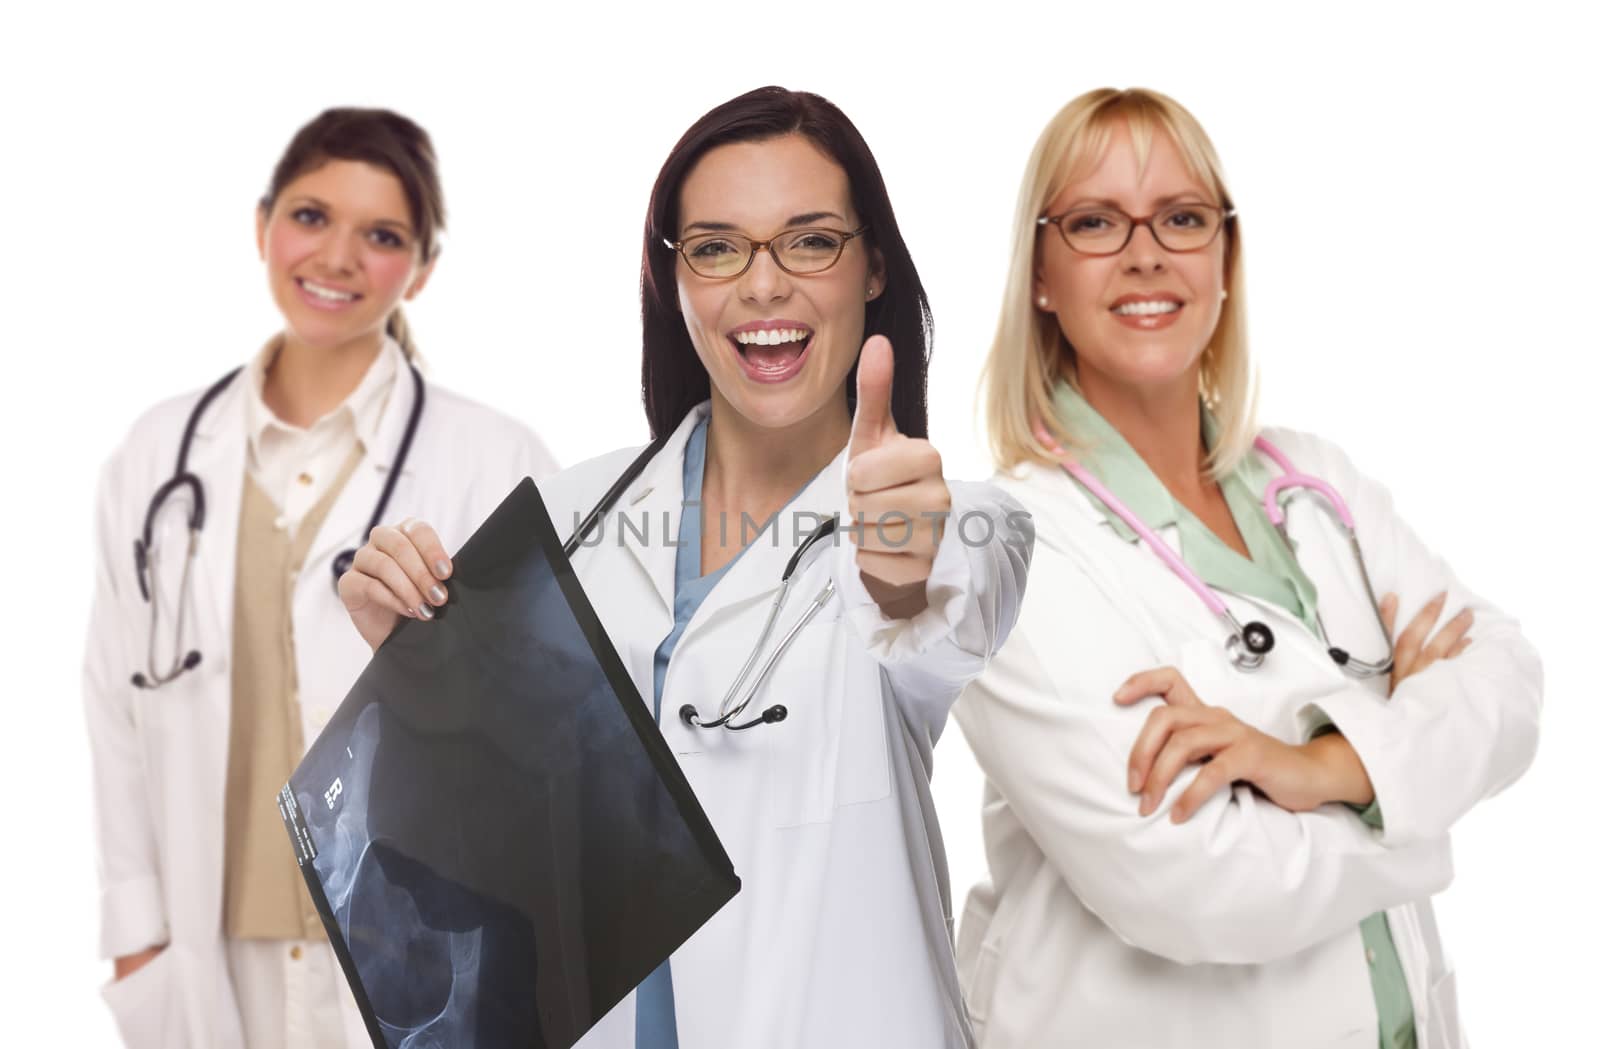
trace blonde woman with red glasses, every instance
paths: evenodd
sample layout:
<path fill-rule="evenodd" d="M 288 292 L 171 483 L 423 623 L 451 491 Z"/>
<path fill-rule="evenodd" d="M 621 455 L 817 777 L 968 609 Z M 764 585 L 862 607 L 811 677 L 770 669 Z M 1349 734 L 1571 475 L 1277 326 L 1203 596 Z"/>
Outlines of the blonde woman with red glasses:
<path fill-rule="evenodd" d="M 1068 103 L 1042 132 L 1023 179 L 1006 300 L 986 371 L 988 424 L 1004 487 L 1032 512 L 1038 533 L 1027 602 L 1008 643 L 954 710 L 988 779 L 983 818 L 991 878 L 968 899 L 957 951 L 979 1044 L 994 1049 L 1047 1046 L 1432 1049 L 1460 1046 L 1453 973 L 1442 950 L 1429 899 L 1451 881 L 1450 828 L 1469 808 L 1518 779 L 1535 752 L 1542 684 L 1540 661 L 1513 621 L 1470 592 L 1396 514 L 1389 495 L 1326 440 L 1254 425 L 1244 317 L 1242 219 L 1205 132 L 1187 110 L 1156 92 L 1097 90 Z"/>

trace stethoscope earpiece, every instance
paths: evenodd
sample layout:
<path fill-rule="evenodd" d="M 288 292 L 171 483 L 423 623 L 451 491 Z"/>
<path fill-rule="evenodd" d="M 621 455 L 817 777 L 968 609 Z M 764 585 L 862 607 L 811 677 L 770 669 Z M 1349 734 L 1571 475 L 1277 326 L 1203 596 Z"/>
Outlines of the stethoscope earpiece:
<path fill-rule="evenodd" d="M 697 708 L 692 704 L 684 704 L 679 711 L 680 718 L 686 726 L 694 728 L 710 728 L 725 727 L 731 731 L 740 731 L 764 724 L 774 724 L 786 720 L 788 713 L 787 708 L 781 704 L 776 704 L 766 709 L 757 717 L 743 724 L 734 724 L 731 720 L 732 714 L 708 723 L 701 721 Z"/>
<path fill-rule="evenodd" d="M 202 660 L 200 652 L 192 649 L 182 660 L 181 667 L 166 678 L 154 682 L 143 673 L 134 673 L 131 678 L 131 683 L 136 687 L 142 689 L 152 689 L 175 678 L 180 674 L 191 670 L 198 666 Z"/>

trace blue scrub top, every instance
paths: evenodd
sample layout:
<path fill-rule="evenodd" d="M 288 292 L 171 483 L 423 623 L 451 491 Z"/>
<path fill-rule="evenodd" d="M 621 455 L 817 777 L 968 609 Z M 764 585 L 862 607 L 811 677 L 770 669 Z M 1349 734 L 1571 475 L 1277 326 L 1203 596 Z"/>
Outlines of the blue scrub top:
<path fill-rule="evenodd" d="M 664 682 L 670 659 L 690 620 L 714 587 L 743 553 L 743 549 L 713 574 L 701 576 L 701 509 L 708 416 L 701 419 L 690 434 L 684 454 L 683 473 L 684 510 L 680 520 L 674 584 L 674 622 L 670 634 L 659 644 L 654 657 L 654 717 L 660 724 Z M 669 958 L 636 989 L 636 1049 L 678 1049 L 674 998 Z"/>

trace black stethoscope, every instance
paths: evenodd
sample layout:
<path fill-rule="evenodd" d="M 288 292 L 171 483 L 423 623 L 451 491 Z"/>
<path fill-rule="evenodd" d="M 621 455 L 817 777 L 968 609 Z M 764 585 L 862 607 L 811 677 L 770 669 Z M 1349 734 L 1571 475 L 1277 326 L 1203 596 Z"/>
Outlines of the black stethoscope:
<path fill-rule="evenodd" d="M 204 486 L 199 477 L 187 469 L 187 458 L 200 420 L 207 408 L 237 376 L 242 368 L 235 368 L 206 390 L 187 419 L 173 475 L 156 490 L 147 509 L 141 538 L 134 540 L 134 564 L 141 595 L 152 608 L 146 672 L 135 672 L 131 680 L 136 687 L 153 689 L 170 682 L 202 662 L 198 649 L 179 656 L 188 606 L 190 573 L 206 514 Z M 164 675 L 155 670 L 155 650 L 159 612 L 158 591 L 154 583 L 157 558 L 153 540 L 155 520 L 166 500 L 175 492 L 186 489 L 190 494 L 187 549 L 180 585 L 172 661 Z M 411 447 L 421 416 L 425 398 L 424 382 L 416 366 L 407 360 L 416 393 L 406 427 L 366 533 L 379 525 Z M 347 548 L 332 560 L 333 587 L 337 595 L 338 579 L 351 567 L 357 551 Z"/>
<path fill-rule="evenodd" d="M 798 619 L 784 635 L 773 652 L 762 664 L 752 683 L 739 702 L 734 702 L 771 635 L 803 557 L 813 546 L 836 530 L 837 518 L 829 518 L 798 547 L 787 563 L 762 632 L 744 665 L 724 696 L 715 719 L 705 721 L 694 704 L 685 703 L 678 712 L 685 726 L 704 729 L 726 728 L 731 731 L 740 731 L 764 724 L 775 724 L 786 719 L 789 713 L 783 704 L 774 704 L 744 723 L 733 723 L 751 703 L 798 634 L 833 596 L 835 587 L 831 576 Z M 656 439 L 635 458 L 583 519 L 563 545 L 564 554 L 570 559 L 584 538 L 616 504 L 624 492 L 643 472 L 668 439 L 668 434 Z"/>

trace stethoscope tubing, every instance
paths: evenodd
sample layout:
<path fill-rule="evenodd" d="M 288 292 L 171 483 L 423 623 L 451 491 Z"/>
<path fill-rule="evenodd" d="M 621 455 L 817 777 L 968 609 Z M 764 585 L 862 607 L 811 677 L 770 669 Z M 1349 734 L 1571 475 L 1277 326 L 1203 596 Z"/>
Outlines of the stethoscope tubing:
<path fill-rule="evenodd" d="M 197 649 L 180 658 L 189 602 L 191 571 L 206 518 L 205 486 L 199 477 L 187 469 L 187 461 L 201 418 L 212 403 L 243 370 L 242 366 L 232 370 L 212 384 L 201 396 L 185 423 L 173 475 L 159 486 L 147 507 L 142 534 L 133 542 L 136 577 L 142 597 L 152 606 L 146 671 L 133 674 L 131 683 L 140 688 L 156 688 L 170 682 L 202 661 Z M 166 674 L 155 671 L 155 651 L 160 599 L 154 584 L 156 556 L 153 546 L 155 519 L 168 498 L 182 487 L 191 491 L 187 548 L 177 601 L 177 617 L 172 664 Z M 414 362 L 407 361 L 414 388 L 413 401 L 396 455 L 364 534 L 370 534 L 381 522 L 407 459 L 418 429 L 426 397 L 424 380 Z M 337 596 L 338 580 L 352 565 L 356 550 L 346 548 L 332 560 L 333 589 Z"/>
<path fill-rule="evenodd" d="M 1220 596 L 1191 570 L 1181 557 L 1128 507 L 1063 448 L 1042 424 L 1035 426 L 1035 436 L 1064 471 L 1125 523 L 1144 543 L 1223 624 L 1227 632 L 1226 650 L 1231 662 L 1242 671 L 1259 670 L 1276 641 L 1269 627 L 1257 620 L 1241 625 Z M 1353 515 L 1339 493 L 1326 481 L 1300 472 L 1280 449 L 1259 435 L 1252 444 L 1284 472 L 1266 486 L 1262 499 L 1268 518 L 1283 539 L 1291 557 L 1295 557 L 1294 544 L 1287 532 L 1285 505 L 1308 490 L 1323 498 L 1338 518 L 1351 546 L 1369 604 L 1382 625 L 1379 605 L 1356 534 Z M 1338 646 L 1328 646 L 1329 657 L 1347 674 L 1360 678 L 1380 676 L 1393 669 L 1393 646 L 1384 627 L 1390 650 L 1382 660 L 1372 663 L 1357 658 Z"/>
<path fill-rule="evenodd" d="M 680 719 L 690 727 L 704 729 L 726 728 L 731 731 L 741 731 L 763 724 L 777 723 L 788 718 L 787 707 L 776 703 L 749 722 L 735 723 L 762 689 L 781 658 L 801 631 L 833 597 L 836 588 L 831 578 L 781 639 L 772 653 L 765 661 L 741 701 L 730 706 L 765 649 L 786 600 L 802 558 L 815 545 L 837 529 L 837 519 L 829 518 L 793 552 L 787 563 L 758 640 L 719 705 L 717 718 L 703 722 L 695 704 L 685 704 L 679 709 Z M 654 457 L 665 445 L 670 435 L 662 435 L 650 443 L 623 471 L 580 522 L 563 545 L 564 554 L 570 559 L 584 539 L 617 503 L 625 492 L 642 474 Z"/>

